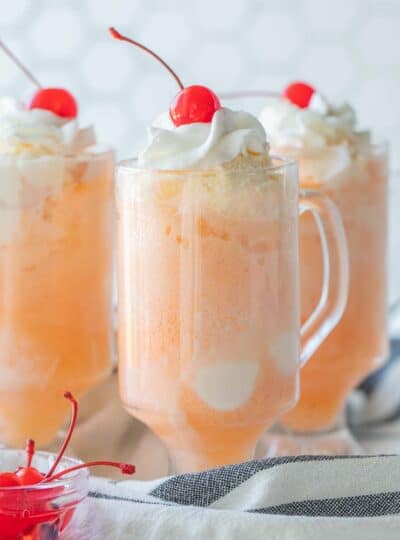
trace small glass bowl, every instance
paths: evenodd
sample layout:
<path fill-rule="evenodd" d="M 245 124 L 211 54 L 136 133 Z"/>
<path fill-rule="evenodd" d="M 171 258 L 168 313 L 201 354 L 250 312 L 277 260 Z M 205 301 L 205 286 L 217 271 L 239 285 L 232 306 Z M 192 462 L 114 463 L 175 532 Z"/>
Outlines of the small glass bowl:
<path fill-rule="evenodd" d="M 89 484 L 89 472 L 85 469 L 80 469 L 52 482 L 28 486 L 6 487 L 0 487 L 0 540 L 55 540 L 62 537 L 64 531 L 72 520 L 77 505 L 87 496 Z M 14 471 L 20 466 L 25 466 L 26 460 L 26 454 L 23 450 L 7 449 L 0 449 L 0 471 Z M 55 459 L 56 455 L 46 452 L 36 452 L 31 465 L 43 473 L 48 471 Z M 82 464 L 79 460 L 64 457 L 57 468 L 57 472 Z"/>

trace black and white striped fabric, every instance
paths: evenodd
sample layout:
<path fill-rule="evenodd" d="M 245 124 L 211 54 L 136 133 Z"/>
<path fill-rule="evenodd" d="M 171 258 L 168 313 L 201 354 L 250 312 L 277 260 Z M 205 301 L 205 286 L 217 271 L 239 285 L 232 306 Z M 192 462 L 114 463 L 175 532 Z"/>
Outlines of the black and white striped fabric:
<path fill-rule="evenodd" d="M 400 536 L 400 456 L 348 457 L 301 456 L 254 461 L 203 473 L 178 476 L 147 482 L 132 481 L 114 482 L 102 479 L 92 479 L 91 493 L 76 517 L 76 528 L 69 538 L 75 538 L 78 530 L 80 540 L 132 540 L 188 540 L 192 539 L 217 540 L 251 539 L 324 540 L 398 540 Z"/>

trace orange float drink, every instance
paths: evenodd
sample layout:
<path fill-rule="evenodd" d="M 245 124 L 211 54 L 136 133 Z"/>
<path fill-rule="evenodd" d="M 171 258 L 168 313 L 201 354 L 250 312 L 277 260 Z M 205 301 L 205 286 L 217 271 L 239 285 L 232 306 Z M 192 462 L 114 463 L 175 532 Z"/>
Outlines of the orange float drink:
<path fill-rule="evenodd" d="M 383 362 L 388 352 L 388 345 L 386 325 L 386 282 L 387 194 L 387 158 L 385 145 L 368 145 L 343 167 L 339 167 L 347 148 L 334 147 L 311 152 L 290 151 L 299 161 L 301 187 L 315 189 L 331 198 L 340 210 L 346 233 L 349 253 L 350 277 L 348 304 L 342 319 L 303 370 L 301 377 L 301 394 L 297 406 L 283 418 L 282 423 L 292 430 L 308 432 L 331 429 L 336 425 L 350 391 Z M 314 223 L 305 215 L 300 225 L 301 289 L 303 319 L 308 315 L 318 300 L 322 271 L 320 256 L 320 242 Z"/>
<path fill-rule="evenodd" d="M 298 394 L 299 350 L 298 248 L 297 241 L 298 207 L 296 165 L 276 160 L 276 166 L 259 164 L 256 159 L 240 158 L 207 170 L 181 170 L 171 171 L 138 169 L 135 162 L 121 163 L 117 178 L 117 216 L 118 228 L 120 391 L 123 402 L 129 412 L 147 424 L 167 446 L 175 470 L 182 472 L 203 470 L 252 458 L 256 444 L 261 435 L 278 417 L 295 403 Z M 326 337 L 319 327 L 332 324 L 326 316 L 308 336 L 313 348 Z"/>
<path fill-rule="evenodd" d="M 387 197 L 388 181 L 386 144 L 371 144 L 369 132 L 357 131 L 355 112 L 349 105 L 333 106 L 306 83 L 293 83 L 284 90 L 285 100 L 281 99 L 264 109 L 261 119 L 270 137 L 273 150 L 299 161 L 300 188 L 313 190 L 332 199 L 340 211 L 348 242 L 350 281 L 347 307 L 341 320 L 304 369 L 301 378 L 301 393 L 299 403 L 282 420 L 282 425 L 299 435 L 299 452 L 340 453 L 354 453 L 360 451 L 344 431 L 335 438 L 331 435 L 340 426 L 345 403 L 350 391 L 383 362 L 388 352 L 386 321 L 386 281 Z M 302 320 L 305 319 L 318 302 L 322 277 L 321 248 L 315 224 L 306 216 L 300 221 L 300 236 Z M 313 435 L 325 432 L 329 438 L 325 447 L 304 438 L 303 434 Z"/>
<path fill-rule="evenodd" d="M 264 129 L 258 120 L 248 113 L 222 107 L 217 95 L 209 88 L 199 85 L 185 87 L 176 73 L 154 51 L 110 28 L 112 37 L 142 48 L 161 63 L 174 78 L 180 89 L 168 112 L 161 115 L 150 127 L 148 144 L 137 160 L 124 162 L 118 167 L 117 188 L 120 394 L 126 409 L 147 424 L 167 446 L 174 469 L 180 472 L 197 471 L 243 461 L 252 457 L 259 438 L 278 416 L 292 406 L 296 399 L 300 355 L 303 363 L 325 337 L 323 326 L 331 326 L 332 312 L 316 314 L 302 335 L 302 349 L 300 353 L 298 249 L 298 189 L 296 164 L 279 159 L 272 161 Z M 335 212 L 325 203 L 304 201 L 304 208 L 312 211 L 323 230 L 329 222 L 334 244 L 339 252 L 340 237 Z M 321 238 L 326 246 L 326 235 L 321 231 Z"/>
<path fill-rule="evenodd" d="M 46 444 L 55 436 L 68 410 L 59 399 L 66 387 L 79 396 L 100 381 L 110 370 L 112 358 L 111 298 L 112 260 L 112 206 L 113 156 L 111 152 L 92 149 L 75 155 L 0 156 L 0 442 L 10 445 L 20 445 L 28 437 L 34 437 L 40 445 Z"/>
<path fill-rule="evenodd" d="M 258 438 L 277 416 L 293 404 L 297 394 L 298 334 L 297 248 L 296 227 L 298 208 L 295 168 L 282 169 L 272 173 L 265 168 L 236 171 L 222 168 L 206 171 L 147 171 L 133 168 L 131 163 L 120 165 L 117 196 L 119 245 L 120 383 L 122 400 L 129 411 L 148 425 L 165 443 L 178 470 L 200 470 L 245 460 L 252 456 Z"/>

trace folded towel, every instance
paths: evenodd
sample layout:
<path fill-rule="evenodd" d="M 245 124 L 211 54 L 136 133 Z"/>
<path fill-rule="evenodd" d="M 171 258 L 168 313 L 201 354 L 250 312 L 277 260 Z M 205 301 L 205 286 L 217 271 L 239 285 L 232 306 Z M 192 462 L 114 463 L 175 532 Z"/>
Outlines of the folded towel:
<path fill-rule="evenodd" d="M 258 539 L 279 540 L 398 540 L 400 533 L 400 456 L 369 456 L 349 457 L 299 456 L 254 461 L 197 474 L 190 474 L 150 481 L 120 481 L 92 478 L 89 497 L 76 516 L 75 532 L 71 530 L 67 540 L 184 540 L 236 540 Z"/>

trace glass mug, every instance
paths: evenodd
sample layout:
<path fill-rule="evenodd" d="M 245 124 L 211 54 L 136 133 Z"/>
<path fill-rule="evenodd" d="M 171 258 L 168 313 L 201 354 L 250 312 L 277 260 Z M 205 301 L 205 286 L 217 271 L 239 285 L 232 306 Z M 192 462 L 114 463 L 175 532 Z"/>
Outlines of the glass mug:
<path fill-rule="evenodd" d="M 278 149 L 283 153 L 299 161 L 300 183 L 301 188 L 316 190 L 334 201 L 341 214 L 348 244 L 350 277 L 348 303 L 342 319 L 301 373 L 302 392 L 298 404 L 281 419 L 279 433 L 271 437 L 268 455 L 288 454 L 359 454 L 363 451 L 351 435 L 344 421 L 344 407 L 350 392 L 368 375 L 383 364 L 388 354 L 387 315 L 387 269 L 388 205 L 387 194 L 388 188 L 387 147 L 385 143 L 366 145 L 355 157 L 349 157 L 349 149 L 343 145 L 318 150 Z M 323 265 L 319 255 L 318 233 L 307 215 L 300 225 L 300 247 L 302 318 L 307 317 L 319 294 L 319 284 L 322 278 Z"/>
<path fill-rule="evenodd" d="M 272 166 L 263 168 L 160 171 L 137 169 L 135 160 L 122 162 L 117 171 L 117 195 L 120 395 L 127 410 L 148 425 L 166 445 L 174 472 L 198 471 L 251 459 L 260 436 L 281 415 L 294 405 L 298 397 L 298 380 L 300 363 L 304 364 L 337 323 L 345 307 L 347 292 L 347 251 L 341 222 L 333 203 L 318 194 L 307 192 L 301 195 L 300 211 L 310 210 L 319 229 L 324 260 L 324 277 L 320 302 L 300 331 L 298 245 L 299 202 L 297 164 L 275 157 Z"/>
<path fill-rule="evenodd" d="M 113 359 L 112 310 L 112 279 L 113 175 L 114 163 L 113 152 L 106 149 L 94 148 L 84 153 L 70 156 L 56 155 L 28 158 L 0 156 L 0 288 L 1 292 L 0 315 L 0 443 L 19 447 L 29 437 L 34 438 L 40 447 L 53 441 L 69 410 L 69 406 L 62 397 L 66 388 L 79 397 L 110 373 Z"/>

